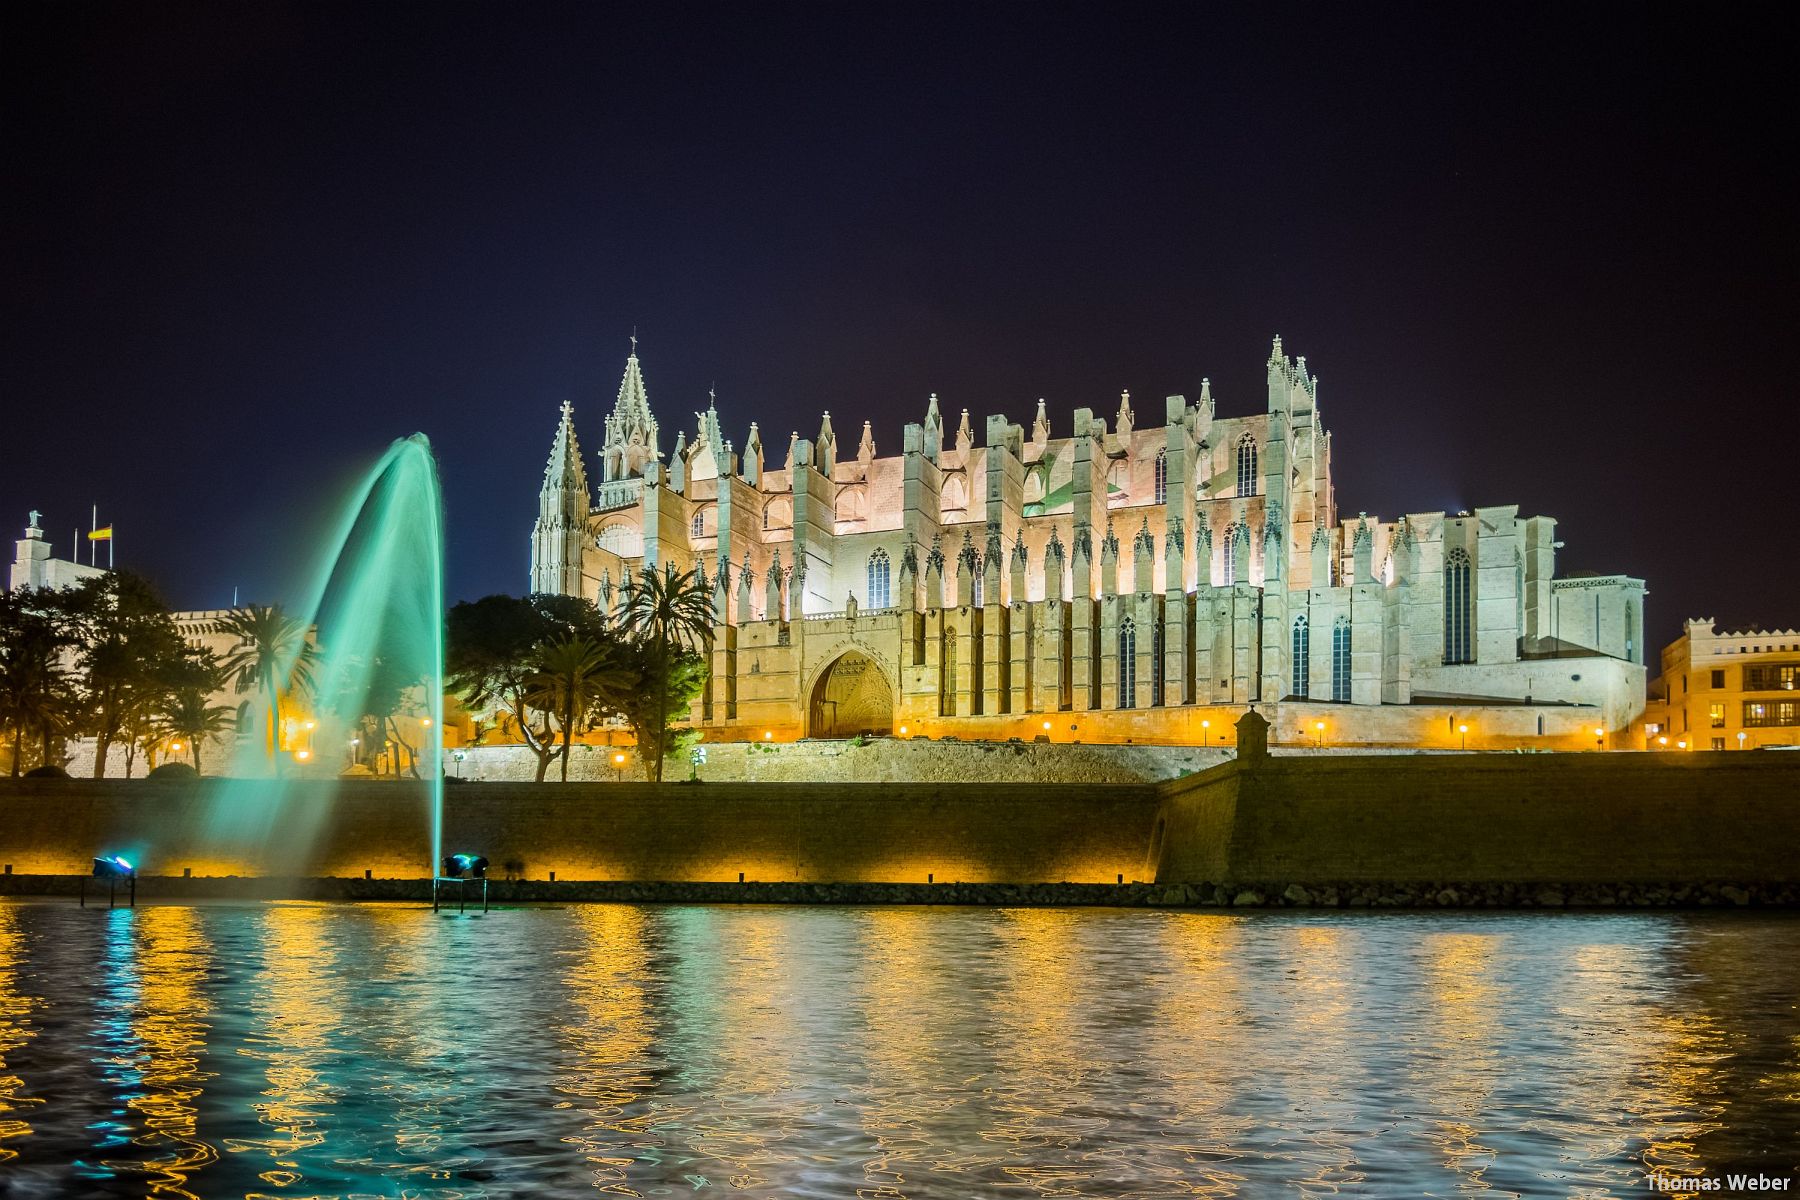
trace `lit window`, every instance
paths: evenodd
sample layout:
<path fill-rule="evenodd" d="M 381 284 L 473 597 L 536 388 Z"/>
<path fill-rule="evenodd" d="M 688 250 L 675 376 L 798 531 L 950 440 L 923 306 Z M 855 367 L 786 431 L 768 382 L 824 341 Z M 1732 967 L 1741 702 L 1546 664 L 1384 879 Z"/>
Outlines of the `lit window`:
<path fill-rule="evenodd" d="M 1303 614 L 1296 617 L 1293 624 L 1291 637 L 1292 651 L 1292 678 L 1291 695 L 1301 698 L 1309 697 L 1310 657 L 1310 643 L 1308 618 Z"/>
<path fill-rule="evenodd" d="M 1725 705 L 1721 703 L 1709 704 L 1709 723 L 1711 728 L 1723 728 L 1726 723 Z"/>
<path fill-rule="evenodd" d="M 1332 650 L 1332 700 L 1337 701 L 1348 701 L 1350 697 L 1351 673 L 1351 626 L 1347 617 L 1339 617 L 1334 626 Z"/>
<path fill-rule="evenodd" d="M 1447 559 L 1444 574 L 1444 661 L 1446 665 L 1473 663 L 1471 631 L 1472 623 L 1471 582 L 1471 565 L 1467 552 L 1459 547 L 1451 551 Z"/>
<path fill-rule="evenodd" d="M 1167 454 L 1166 448 L 1158 451 L 1154 465 L 1154 493 L 1155 503 L 1160 504 L 1166 503 L 1167 497 Z"/>
<path fill-rule="evenodd" d="M 868 605 L 872 608 L 878 609 L 890 607 L 892 603 L 890 584 L 890 561 L 885 549 L 877 549 L 870 557 L 867 566 L 867 587 Z"/>
<path fill-rule="evenodd" d="M 1257 495 L 1258 454 L 1256 441 L 1252 435 L 1246 433 L 1238 442 L 1237 459 L 1237 496 L 1242 497 Z"/>
<path fill-rule="evenodd" d="M 1125 709 L 1135 707 L 1136 664 L 1135 659 L 1136 644 L 1134 621 L 1127 616 L 1120 624 L 1118 636 L 1118 664 L 1117 671 L 1118 693 L 1118 708 Z"/>

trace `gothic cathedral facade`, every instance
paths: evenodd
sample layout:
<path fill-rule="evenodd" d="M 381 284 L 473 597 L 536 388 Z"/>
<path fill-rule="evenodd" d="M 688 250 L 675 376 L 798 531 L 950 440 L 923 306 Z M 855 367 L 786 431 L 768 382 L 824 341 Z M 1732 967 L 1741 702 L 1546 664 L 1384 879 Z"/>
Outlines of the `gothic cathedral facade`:
<path fill-rule="evenodd" d="M 1221 416 L 1206 381 L 1196 401 L 1169 395 L 1153 421 L 1142 421 L 1126 392 L 1112 418 L 1077 409 L 1070 437 L 1054 437 L 1043 400 L 1029 429 L 992 415 L 977 430 L 966 408 L 951 431 L 933 394 L 920 422 L 906 425 L 900 455 L 879 456 L 867 421 L 852 452 L 841 453 L 829 412 L 811 440 L 793 433 L 772 460 L 754 421 L 740 451 L 725 437 L 712 402 L 664 458 L 635 345 L 603 433 L 598 480 L 591 482 L 566 403 L 555 434 L 532 538 L 531 590 L 585 596 L 610 612 L 639 570 L 698 571 L 714 597 L 710 681 L 691 718 L 713 740 L 888 735 L 1217 744 L 1246 706 L 1258 705 L 1277 741 L 1366 746 L 1577 747 L 1608 741 L 1644 709 L 1643 581 L 1623 576 L 1556 578 L 1555 520 L 1502 504 L 1466 512 L 1339 516 L 1317 379 L 1274 339 L 1265 411 Z"/>

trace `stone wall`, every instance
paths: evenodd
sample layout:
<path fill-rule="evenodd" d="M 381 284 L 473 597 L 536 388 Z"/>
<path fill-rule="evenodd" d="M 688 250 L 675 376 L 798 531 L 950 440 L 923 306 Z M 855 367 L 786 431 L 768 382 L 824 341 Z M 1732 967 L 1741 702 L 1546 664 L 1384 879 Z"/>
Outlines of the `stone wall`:
<path fill-rule="evenodd" d="M 444 848 L 486 854 L 494 875 L 550 880 L 756 881 L 895 882 L 1113 882 L 1146 878 L 1146 850 L 1157 803 L 1154 787 L 1133 784 L 944 786 L 803 784 L 601 785 L 464 784 L 445 788 Z M 278 804 L 254 785 L 212 780 L 190 783 L 34 780 L 0 786 L 0 861 L 17 874 L 85 873 L 94 854 L 122 854 L 148 875 L 411 878 L 423 874 L 430 859 L 429 816 L 422 788 L 401 782 L 352 782 L 340 786 L 295 784 Z"/>
<path fill-rule="evenodd" d="M 1081 745 L 998 741 L 966 742 L 898 738 L 706 743 L 707 761 L 698 772 L 707 783 L 842 781 L 860 783 L 1075 783 L 1151 783 L 1209 769 L 1231 759 L 1231 749 L 1141 745 Z M 469 781 L 530 782 L 535 778 L 536 758 L 525 746 L 477 746 L 463 751 L 465 758 L 451 767 Z M 571 749 L 570 780 L 610 782 L 642 780 L 642 769 L 633 746 L 577 745 Z M 690 765 L 671 762 L 664 771 L 667 780 L 686 779 Z M 551 765 L 552 780 L 559 768 Z"/>
<path fill-rule="evenodd" d="M 1502 755 L 1314 758 L 1278 757 L 1226 767 L 1167 785 L 1152 843 L 1157 880 L 1168 882 L 1247 880 L 1317 883 L 1465 881 L 1651 882 L 1690 881 L 1800 882 L 1800 763 L 1779 755 L 1692 753 L 1678 754 Z"/>
<path fill-rule="evenodd" d="M 495 876 L 542 882 L 766 883 L 955 885 L 1156 882 L 1193 902 L 1233 902 L 1242 890 L 1276 901 L 1291 894 L 1411 903 L 1446 892 L 1489 902 L 1529 902 L 1542 882 L 1589 890 L 1577 894 L 1684 903 L 1728 885 L 1755 895 L 1789 895 L 1800 876 L 1800 755 L 1690 754 L 1284 756 L 1235 762 L 1165 784 L 926 783 L 464 784 L 446 786 L 444 847 L 487 854 Z M 0 864 L 18 878 L 85 874 L 95 853 L 123 853 L 151 876 L 418 879 L 430 858 L 430 821 L 422 786 L 395 782 L 297 783 L 278 804 L 268 783 L 25 780 L 0 784 Z M 1016 751 L 1001 745 L 990 756 L 1002 764 Z"/>

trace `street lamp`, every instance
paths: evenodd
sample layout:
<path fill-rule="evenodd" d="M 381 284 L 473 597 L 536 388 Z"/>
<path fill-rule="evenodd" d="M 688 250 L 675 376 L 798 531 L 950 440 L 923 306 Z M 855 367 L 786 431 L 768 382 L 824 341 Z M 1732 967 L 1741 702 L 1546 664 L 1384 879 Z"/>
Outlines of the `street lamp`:
<path fill-rule="evenodd" d="M 1594 727 L 1593 732 L 1596 739 L 1596 750 L 1604 750 L 1604 729 L 1601 727 Z"/>
<path fill-rule="evenodd" d="M 1468 724 L 1462 723 L 1457 727 L 1461 736 L 1461 749 L 1466 751 L 1467 745 Z"/>
<path fill-rule="evenodd" d="M 452 752 L 452 757 L 456 765 L 456 775 L 458 779 L 462 779 L 461 772 L 461 767 L 462 763 L 466 757 L 465 751 L 459 749 Z"/>
<path fill-rule="evenodd" d="M 1659 736 L 1657 739 L 1659 746 L 1666 748 L 1668 741 L 1667 736 Z"/>
<path fill-rule="evenodd" d="M 612 763 L 615 769 L 615 782 L 622 783 L 623 767 L 627 758 L 624 753 L 620 752 L 612 755 Z"/>
<path fill-rule="evenodd" d="M 1316 739 L 1317 748 L 1322 748 L 1323 736 L 1325 724 L 1322 720 L 1315 723 Z"/>
<path fill-rule="evenodd" d="M 1742 751 L 1745 747 L 1745 743 L 1747 736 L 1746 732 L 1739 731 L 1736 736 L 1738 743 L 1738 748 Z"/>

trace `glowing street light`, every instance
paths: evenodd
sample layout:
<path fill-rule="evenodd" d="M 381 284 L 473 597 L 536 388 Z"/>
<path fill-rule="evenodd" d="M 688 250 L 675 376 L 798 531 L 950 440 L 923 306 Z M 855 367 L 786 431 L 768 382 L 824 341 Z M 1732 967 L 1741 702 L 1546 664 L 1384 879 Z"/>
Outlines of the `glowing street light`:
<path fill-rule="evenodd" d="M 303 748 L 295 752 L 295 757 L 297 761 L 304 762 L 309 761 L 311 751 Z"/>
<path fill-rule="evenodd" d="M 1466 751 L 1467 745 L 1467 735 L 1469 727 L 1466 723 L 1461 723 L 1458 727 L 1461 738 L 1461 748 Z"/>
<path fill-rule="evenodd" d="M 1666 747 L 1668 743 L 1668 740 L 1667 736 L 1659 736 L 1657 739 L 1659 746 Z"/>
<path fill-rule="evenodd" d="M 1325 724 L 1322 720 L 1315 723 L 1316 741 L 1317 747 L 1322 749 L 1323 739 Z"/>
<path fill-rule="evenodd" d="M 1738 743 L 1738 749 L 1742 751 L 1745 747 L 1745 743 L 1747 736 L 1746 732 L 1739 731 L 1736 736 Z"/>
<path fill-rule="evenodd" d="M 772 740 L 772 730 L 765 730 L 763 736 L 763 740 L 767 741 Z"/>
<path fill-rule="evenodd" d="M 1601 727 L 1594 727 L 1593 732 L 1596 739 L 1596 750 L 1604 750 L 1604 729 Z"/>

